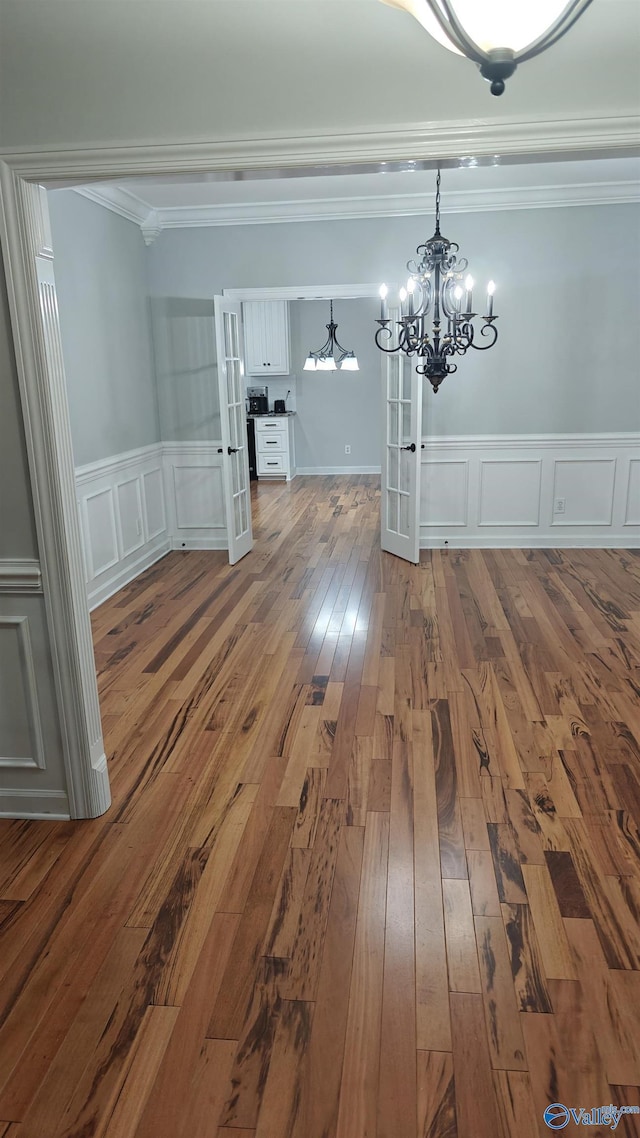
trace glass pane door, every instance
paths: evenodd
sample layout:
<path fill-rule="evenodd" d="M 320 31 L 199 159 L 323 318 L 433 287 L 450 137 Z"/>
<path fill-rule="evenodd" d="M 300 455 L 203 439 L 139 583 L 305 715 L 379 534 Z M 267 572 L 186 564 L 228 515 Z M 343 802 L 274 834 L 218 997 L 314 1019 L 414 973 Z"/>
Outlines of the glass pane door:
<path fill-rule="evenodd" d="M 381 544 L 383 549 L 415 563 L 419 561 L 419 530 L 422 376 L 417 374 L 412 361 L 403 352 L 383 356 L 383 421 L 384 425 L 382 470 Z"/>
<path fill-rule="evenodd" d="M 223 297 L 215 297 L 215 312 L 222 441 L 223 445 L 223 468 L 229 555 L 231 565 L 247 554 L 253 546 L 244 383 L 244 365 L 242 355 L 240 315 L 240 303 L 227 300 Z"/>

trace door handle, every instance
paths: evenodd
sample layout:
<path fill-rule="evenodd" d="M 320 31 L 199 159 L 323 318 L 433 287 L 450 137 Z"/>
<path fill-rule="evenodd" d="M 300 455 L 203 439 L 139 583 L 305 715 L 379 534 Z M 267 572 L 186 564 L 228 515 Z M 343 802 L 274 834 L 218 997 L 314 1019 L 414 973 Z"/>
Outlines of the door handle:
<path fill-rule="evenodd" d="M 228 445 L 227 450 L 228 455 L 230 455 L 234 453 L 238 453 L 238 448 L 233 448 L 229 446 Z"/>
<path fill-rule="evenodd" d="M 411 443 L 410 445 L 399 448 L 406 451 L 411 451 L 413 454 L 416 450 L 416 446 L 415 443 Z"/>

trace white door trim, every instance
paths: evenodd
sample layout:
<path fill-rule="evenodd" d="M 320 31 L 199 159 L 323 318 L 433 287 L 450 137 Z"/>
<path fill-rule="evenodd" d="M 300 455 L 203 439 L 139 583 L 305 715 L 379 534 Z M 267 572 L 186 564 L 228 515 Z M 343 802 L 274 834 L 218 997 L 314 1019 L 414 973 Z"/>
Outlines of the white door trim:
<path fill-rule="evenodd" d="M 39 187 L 21 180 L 4 162 L 0 166 L 1 205 L 0 224 L 31 483 L 44 598 L 55 683 L 70 812 L 73 818 L 97 817 L 111 804 L 103 741 L 76 500 L 75 479 L 49 231 L 46 193 Z"/>
<path fill-rule="evenodd" d="M 50 239 L 44 231 L 39 192 L 29 183 L 81 185 L 93 180 L 214 170 L 290 167 L 324 164 L 457 159 L 462 152 L 480 157 L 496 154 L 536 157 L 610 156 L 636 152 L 639 136 L 638 115 L 537 121 L 501 120 L 409 124 L 344 134 L 233 139 L 216 142 L 126 145 L 72 150 L 0 151 L 0 229 L 41 564 L 72 817 L 97 816 L 109 803 L 108 781 L 101 737 L 96 738 L 99 711 L 75 499 L 74 474 L 64 376 L 56 329 L 57 313 L 51 313 L 48 353 L 39 297 L 34 256 L 51 257 Z"/>
<path fill-rule="evenodd" d="M 263 135 L 218 141 L 188 140 L 176 143 L 144 142 L 94 146 L 81 149 L 17 150 L 5 149 L 0 156 L 18 176 L 30 181 L 79 184 L 122 177 L 198 172 L 212 170 L 265 169 L 348 163 L 375 163 L 458 160 L 462 154 L 491 158 L 497 155 L 539 158 L 614 157 L 637 154 L 640 128 L 640 117 L 634 107 L 629 114 L 568 119 L 519 119 L 514 117 L 403 123 L 382 127 L 369 126 L 347 133 L 321 133 L 302 136 Z"/>
<path fill-rule="evenodd" d="M 255 300 L 260 301 L 283 299 L 282 300 L 317 300 L 357 299 L 379 297 L 380 282 L 376 284 L 327 284 L 311 286 L 306 285 L 294 286 L 280 286 L 260 288 L 226 288 L 222 290 L 225 298 L 230 300 L 245 301 Z M 392 283 L 388 286 L 391 292 L 398 287 Z"/>

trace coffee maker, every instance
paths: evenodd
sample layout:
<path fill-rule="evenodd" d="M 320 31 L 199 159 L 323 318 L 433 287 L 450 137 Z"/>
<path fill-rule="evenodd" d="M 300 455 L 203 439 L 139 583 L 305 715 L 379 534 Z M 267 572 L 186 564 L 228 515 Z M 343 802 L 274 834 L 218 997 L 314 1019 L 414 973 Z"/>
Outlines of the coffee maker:
<path fill-rule="evenodd" d="M 248 414 L 264 415 L 269 413 L 268 390 L 267 386 L 247 387 Z"/>

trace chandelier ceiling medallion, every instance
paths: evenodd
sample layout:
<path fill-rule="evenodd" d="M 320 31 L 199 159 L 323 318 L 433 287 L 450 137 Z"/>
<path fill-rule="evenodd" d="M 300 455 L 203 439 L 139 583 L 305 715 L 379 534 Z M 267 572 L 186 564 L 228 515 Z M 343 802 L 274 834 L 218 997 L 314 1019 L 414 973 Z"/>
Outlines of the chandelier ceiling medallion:
<path fill-rule="evenodd" d="M 376 346 L 386 353 L 403 352 L 408 356 L 421 358 L 415 371 L 427 376 L 435 393 L 446 376 L 456 371 L 455 355 L 465 355 L 469 348 L 485 351 L 495 345 L 498 335 L 493 308 L 495 285 L 491 280 L 487 287 L 487 313 L 482 318 L 480 333 L 485 342 L 477 343 L 473 308 L 473 278 L 467 274 L 468 261 L 458 256 L 459 245 L 446 239 L 440 232 L 440 169 L 438 169 L 436 187 L 436 223 L 434 235 L 416 250 L 418 257 L 406 263 L 410 273 L 406 288 L 400 289 L 400 316 L 396 321 L 389 318 L 387 303 L 388 288 L 383 284 L 380 289 L 381 313 L 375 338 Z M 464 277 L 464 289 L 460 283 Z"/>
<path fill-rule="evenodd" d="M 322 347 L 315 351 L 310 352 L 304 364 L 303 370 L 319 370 L 332 371 L 336 369 L 358 371 L 359 367 L 357 358 L 354 352 L 343 348 L 337 340 L 336 333 L 338 325 L 333 321 L 333 299 L 330 303 L 330 321 L 326 326 L 328 333 L 328 337 Z M 336 359 L 336 348 L 338 353 Z"/>
<path fill-rule="evenodd" d="M 506 80 L 512 76 L 519 64 L 534 57 L 554 44 L 571 28 L 593 0 L 536 0 L 532 3 L 525 0 L 381 0 L 389 5 L 403 9 L 415 17 L 430 35 L 450 50 L 475 62 L 484 78 L 491 83 L 491 93 L 498 96 L 504 92 Z"/>

